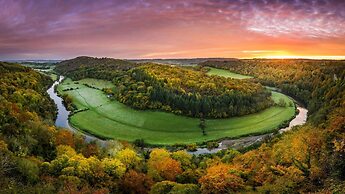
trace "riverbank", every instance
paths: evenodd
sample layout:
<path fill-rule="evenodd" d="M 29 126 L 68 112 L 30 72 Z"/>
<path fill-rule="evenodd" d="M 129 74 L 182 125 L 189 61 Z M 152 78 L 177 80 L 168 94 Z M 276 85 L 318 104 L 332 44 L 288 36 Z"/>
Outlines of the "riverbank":
<path fill-rule="evenodd" d="M 83 136 L 87 142 L 94 141 L 96 141 L 100 143 L 100 144 L 104 144 L 105 142 L 106 141 L 99 138 L 83 132 L 71 126 L 69 122 L 69 117 L 71 113 L 71 112 L 67 110 L 63 103 L 62 99 L 55 90 L 58 85 L 59 84 L 65 79 L 64 76 L 60 76 L 52 85 L 47 91 L 50 97 L 54 102 L 56 104 L 58 113 L 57 112 L 57 117 L 55 121 L 55 126 L 70 130 L 72 132 Z"/>
<path fill-rule="evenodd" d="M 273 106 L 261 112 L 239 117 L 234 117 L 226 119 L 206 119 L 206 135 L 203 135 L 202 131 L 199 126 L 201 120 L 197 118 L 186 117 L 169 113 L 157 111 L 145 111 L 133 109 L 117 101 L 112 99 L 102 91 L 103 87 L 98 89 L 88 86 L 97 84 L 100 80 L 90 79 L 84 79 L 76 81 L 67 79 L 57 87 L 59 95 L 66 94 L 71 98 L 73 103 L 76 107 L 76 114 L 70 115 L 70 122 L 73 126 L 96 136 L 102 139 L 118 139 L 133 142 L 138 139 L 144 139 L 145 143 L 151 145 L 164 146 L 168 146 L 176 144 L 186 144 L 201 143 L 211 141 L 215 141 L 224 138 L 235 138 L 252 135 L 264 134 L 270 132 L 276 131 L 282 123 L 286 123 L 295 116 L 295 108 L 292 106 L 279 107 L 281 106 Z M 288 104 L 292 104 L 292 100 L 286 96 L 276 92 L 272 92 L 272 99 L 277 102 L 282 99 Z M 108 84 L 102 83 L 102 85 L 110 85 Z"/>

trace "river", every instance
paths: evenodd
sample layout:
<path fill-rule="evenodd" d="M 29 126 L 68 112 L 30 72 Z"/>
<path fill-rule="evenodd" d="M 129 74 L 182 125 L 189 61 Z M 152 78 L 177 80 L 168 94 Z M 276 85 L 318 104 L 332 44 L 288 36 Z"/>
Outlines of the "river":
<path fill-rule="evenodd" d="M 57 92 L 55 91 L 55 87 L 63 81 L 64 76 L 60 76 L 58 80 L 53 83 L 53 84 L 47 91 L 50 97 L 54 101 L 57 106 L 58 111 L 57 118 L 54 124 L 58 127 L 62 127 L 80 135 L 84 136 L 87 142 L 94 141 L 98 141 L 101 145 L 105 145 L 106 141 L 103 140 L 91 135 L 78 130 L 69 125 L 69 117 L 70 113 L 63 104 L 62 98 L 58 96 Z M 219 143 L 219 147 L 214 149 L 200 148 L 193 152 L 188 152 L 195 155 L 202 154 L 207 154 L 214 153 L 226 149 L 230 147 L 237 149 L 243 147 L 247 147 L 263 140 L 268 137 L 273 136 L 273 132 L 268 134 L 259 135 L 255 136 L 251 136 L 235 139 L 229 139 L 223 140 Z M 296 106 L 299 111 L 295 118 L 291 120 L 288 127 L 283 128 L 279 130 L 279 134 L 285 132 L 289 130 L 293 127 L 298 125 L 302 125 L 306 122 L 308 110 L 300 106 Z"/>
<path fill-rule="evenodd" d="M 218 152 L 218 151 L 227 149 L 230 147 L 236 149 L 237 149 L 250 146 L 256 143 L 258 143 L 274 135 L 273 133 L 269 133 L 267 134 L 245 137 L 234 139 L 227 139 L 223 140 L 218 144 L 218 148 L 215 148 L 210 150 L 206 148 L 197 148 L 197 150 L 193 152 L 188 152 L 195 155 L 204 154 L 209 154 Z M 290 130 L 295 126 L 302 125 L 306 123 L 308 110 L 300 106 L 297 106 L 298 112 L 294 119 L 291 120 L 288 127 L 283 128 L 279 129 L 278 133 L 282 133 Z"/>
<path fill-rule="evenodd" d="M 102 145 L 106 142 L 94 136 L 93 136 L 80 131 L 72 127 L 69 123 L 69 119 L 70 111 L 67 110 L 63 103 L 63 102 L 62 98 L 58 96 L 57 92 L 55 91 L 55 87 L 63 81 L 64 77 L 65 76 L 60 76 L 58 80 L 56 80 L 53 84 L 47 91 L 47 92 L 52 100 L 53 100 L 57 107 L 58 111 L 57 117 L 55 122 L 55 126 L 67 129 L 73 132 L 74 133 L 84 136 L 86 142 L 94 141 L 98 141 Z"/>

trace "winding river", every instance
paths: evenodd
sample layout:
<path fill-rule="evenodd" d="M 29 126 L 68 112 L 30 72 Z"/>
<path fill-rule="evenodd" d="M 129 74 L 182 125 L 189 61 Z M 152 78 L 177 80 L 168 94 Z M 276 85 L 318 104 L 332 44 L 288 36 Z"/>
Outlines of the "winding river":
<path fill-rule="evenodd" d="M 199 148 L 195 151 L 193 152 L 189 152 L 189 153 L 197 155 L 202 154 L 209 154 L 218 152 L 218 151 L 227 149 L 230 147 L 236 149 L 250 146 L 254 144 L 262 141 L 267 138 L 271 137 L 275 134 L 271 133 L 266 134 L 244 137 L 236 139 L 227 139 L 223 140 L 218 144 L 218 148 L 215 148 L 210 150 L 206 148 Z M 295 118 L 291 120 L 288 127 L 283 128 L 279 129 L 278 133 L 282 133 L 290 130 L 295 126 L 302 125 L 306 123 L 308 110 L 300 106 L 297 106 L 298 111 L 299 111 Z"/>
<path fill-rule="evenodd" d="M 69 125 L 69 117 L 70 113 L 63 104 L 63 101 L 61 97 L 59 97 L 55 89 L 57 85 L 63 82 L 64 76 L 60 76 L 58 80 L 53 83 L 53 84 L 47 91 L 50 97 L 54 101 L 57 106 L 58 111 L 57 118 L 55 122 L 55 126 L 65 128 L 73 132 L 84 136 L 87 142 L 93 141 L 98 141 L 101 145 L 105 145 L 106 141 L 103 140 L 91 135 L 78 130 Z M 255 136 L 251 136 L 235 139 L 229 139 L 223 140 L 219 143 L 219 147 L 214 149 L 210 150 L 206 148 L 198 148 L 195 152 L 188 152 L 196 155 L 201 154 L 206 154 L 215 153 L 221 150 L 226 149 L 230 147 L 237 149 L 243 147 L 247 147 L 263 140 L 268 137 L 274 136 L 272 132 L 268 134 L 259 135 Z M 288 127 L 283 128 L 279 130 L 279 134 L 290 130 L 295 126 L 304 124 L 306 122 L 308 110 L 302 107 L 297 105 L 297 108 L 299 111 L 295 118 L 291 120 Z"/>
<path fill-rule="evenodd" d="M 69 119 L 70 111 L 67 110 L 63 103 L 63 102 L 62 98 L 58 96 L 56 89 L 57 85 L 61 83 L 63 81 L 64 77 L 65 76 L 60 76 L 58 80 L 56 80 L 53 84 L 47 91 L 47 92 L 52 100 L 53 100 L 57 107 L 58 111 L 57 117 L 55 122 L 55 126 L 67 129 L 71 131 L 80 135 L 84 136 L 86 141 L 88 142 L 93 141 L 97 141 L 101 144 L 105 144 L 105 141 L 98 138 L 94 136 L 87 134 L 72 127 L 69 123 Z"/>

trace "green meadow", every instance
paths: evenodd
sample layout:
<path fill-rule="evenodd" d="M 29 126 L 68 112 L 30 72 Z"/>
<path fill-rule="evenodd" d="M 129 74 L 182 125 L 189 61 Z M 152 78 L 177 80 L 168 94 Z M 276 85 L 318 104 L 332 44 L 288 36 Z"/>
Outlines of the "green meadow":
<path fill-rule="evenodd" d="M 207 68 L 210 69 L 207 73 L 209 75 L 223 76 L 224 77 L 238 79 L 245 79 L 252 78 L 254 77 L 239 74 L 231 72 L 227 70 L 220 69 L 209 67 Z"/>
<path fill-rule="evenodd" d="M 131 141 L 142 138 L 146 142 L 150 144 L 169 145 L 179 143 L 187 144 L 192 143 L 197 143 L 224 138 L 235 138 L 252 134 L 259 134 L 269 132 L 278 128 L 283 122 L 291 119 L 295 113 L 294 107 L 282 107 L 274 106 L 258 113 L 226 119 L 218 119 L 206 120 L 206 135 L 203 135 L 199 126 L 200 120 L 196 118 L 192 118 L 159 111 L 149 111 L 135 110 L 125 105 L 107 97 L 100 89 L 114 87 L 111 82 L 94 79 L 85 79 L 77 81 L 73 81 L 67 78 L 58 87 L 58 93 L 66 93 L 72 97 L 74 103 L 79 110 L 85 110 L 72 115 L 70 118 L 70 122 L 74 127 L 99 137 L 109 139 L 115 139 Z M 272 91 L 272 98 L 276 101 L 283 99 L 288 104 L 292 101 L 290 98 L 280 93 Z M 241 76 L 237 74 L 235 74 L 237 78 Z M 227 75 L 234 75 L 232 73 Z"/>

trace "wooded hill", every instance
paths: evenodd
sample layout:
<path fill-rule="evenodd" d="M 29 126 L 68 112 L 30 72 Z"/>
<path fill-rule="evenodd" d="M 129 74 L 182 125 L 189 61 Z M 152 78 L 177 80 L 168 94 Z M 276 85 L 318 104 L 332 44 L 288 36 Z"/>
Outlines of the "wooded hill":
<path fill-rule="evenodd" d="M 84 78 L 93 78 L 109 80 L 114 82 L 117 87 L 111 91 L 107 90 L 108 94 L 113 94 L 117 100 L 125 104 L 134 108 L 143 110 L 148 109 L 155 109 L 193 117 L 218 118 L 224 118 L 244 115 L 257 112 L 273 105 L 273 101 L 270 97 L 270 92 L 263 88 L 261 84 L 246 81 L 207 75 L 203 72 L 179 67 L 149 63 L 132 63 L 128 61 L 106 58 L 78 57 L 74 59 L 63 61 L 57 64 L 56 71 L 76 80 Z"/>
<path fill-rule="evenodd" d="M 81 56 L 76 58 L 68 60 L 63 61 L 57 64 L 55 69 L 57 72 L 67 76 L 75 80 L 81 79 L 86 77 L 104 79 L 111 80 L 115 76 L 117 72 L 121 71 L 125 71 L 135 67 L 140 66 L 138 64 L 123 60 L 108 58 L 98 58 L 83 56 Z"/>
<path fill-rule="evenodd" d="M 280 88 L 285 93 L 293 97 L 309 108 L 309 115 L 313 115 L 312 119 L 320 122 L 325 119 L 329 112 L 331 112 L 335 107 L 340 106 L 340 101 L 336 100 L 342 98 L 343 93 L 338 91 L 344 91 L 344 80 L 343 80 L 345 65 L 345 61 L 327 60 L 286 59 L 254 59 L 250 60 L 217 61 L 210 61 L 202 63 L 199 65 L 226 69 L 241 74 L 254 76 L 256 81 L 266 85 Z"/>
<path fill-rule="evenodd" d="M 140 67 L 132 69 L 122 76 L 115 77 L 113 81 L 116 85 L 115 96 L 119 101 L 132 107 L 140 109 L 159 109 L 170 112 L 194 117 L 217 118 L 223 118 L 248 114 L 260 111 L 272 105 L 273 101 L 270 97 L 271 93 L 265 89 L 262 85 L 244 80 L 238 80 L 216 76 L 209 76 L 202 72 L 168 65 L 151 64 L 147 64 Z"/>
<path fill-rule="evenodd" d="M 7 119 L 1 119 L 10 115 L 10 112 L 13 108 L 18 109 L 17 111 L 21 110 L 29 112 L 35 112 L 40 116 L 46 119 L 53 119 L 55 114 L 55 108 L 53 103 L 46 92 L 46 90 L 51 83 L 52 85 L 52 80 L 48 77 L 41 74 L 35 71 L 30 68 L 15 64 L 3 62 L 0 62 L 0 99 L 1 103 L 0 114 L 0 128 L 4 129 L 8 127 L 15 127 L 23 123 L 19 120 L 15 119 L 5 125 L 1 125 L 6 123 Z M 12 108 L 4 108 L 7 106 L 12 107 Z"/>

